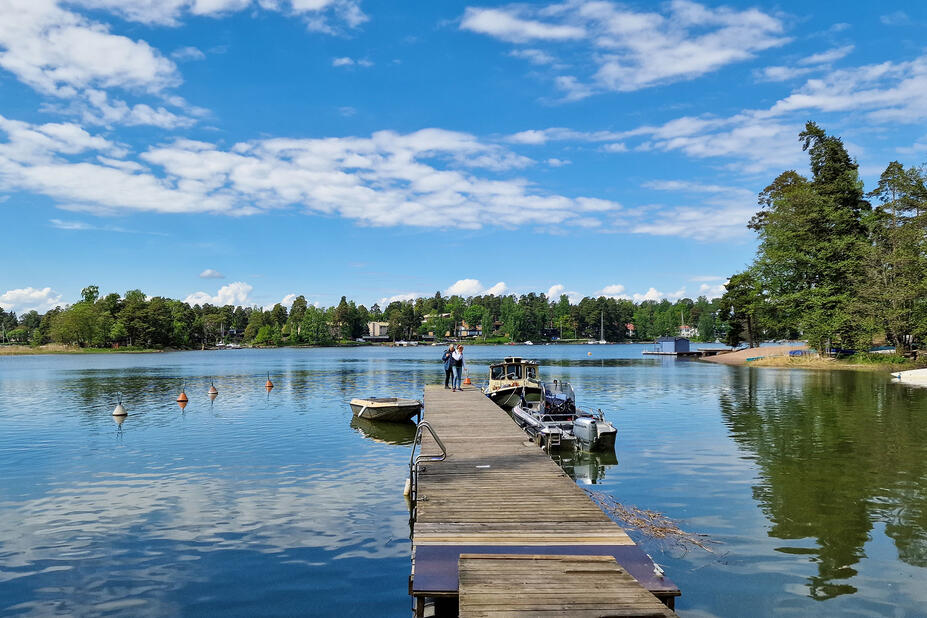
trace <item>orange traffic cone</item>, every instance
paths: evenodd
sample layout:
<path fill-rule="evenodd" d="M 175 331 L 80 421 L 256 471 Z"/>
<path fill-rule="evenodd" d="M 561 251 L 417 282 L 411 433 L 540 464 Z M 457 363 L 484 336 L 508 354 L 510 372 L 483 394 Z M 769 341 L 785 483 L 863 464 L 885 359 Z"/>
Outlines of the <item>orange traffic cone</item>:
<path fill-rule="evenodd" d="M 471 380 L 469 376 L 469 372 L 467 369 L 467 374 L 463 382 L 464 385 L 470 385 L 472 384 Z"/>

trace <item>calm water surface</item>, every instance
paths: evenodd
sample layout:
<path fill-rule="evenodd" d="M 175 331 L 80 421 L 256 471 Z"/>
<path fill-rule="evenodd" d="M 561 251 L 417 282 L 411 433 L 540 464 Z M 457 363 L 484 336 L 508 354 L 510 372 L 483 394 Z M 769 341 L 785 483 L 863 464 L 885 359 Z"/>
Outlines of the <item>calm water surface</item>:
<path fill-rule="evenodd" d="M 0 357 L 0 613 L 16 615 L 273 615 L 403 616 L 410 612 L 408 512 L 402 493 L 412 429 L 353 423 L 348 399 L 371 394 L 420 398 L 424 385 L 442 380 L 438 347 L 191 352 L 147 355 Z M 620 430 L 616 458 L 584 457 L 563 463 L 581 484 L 614 496 L 623 503 L 659 510 L 720 542 L 713 553 L 635 537 L 684 591 L 677 610 L 690 616 L 783 615 L 925 615 L 927 595 L 927 390 L 892 384 L 882 374 L 741 368 L 641 356 L 642 346 L 469 347 L 472 375 L 482 378 L 487 362 L 513 352 L 541 360 L 545 377 L 571 380 L 582 406 L 603 409 Z M 120 425 L 110 415 L 120 392 L 131 415 Z M 190 403 L 182 412 L 174 401 L 184 378 Z M 212 403 L 205 394 L 212 380 L 221 393 Z M 268 394 L 262 389 L 268 371 L 277 386 Z"/>

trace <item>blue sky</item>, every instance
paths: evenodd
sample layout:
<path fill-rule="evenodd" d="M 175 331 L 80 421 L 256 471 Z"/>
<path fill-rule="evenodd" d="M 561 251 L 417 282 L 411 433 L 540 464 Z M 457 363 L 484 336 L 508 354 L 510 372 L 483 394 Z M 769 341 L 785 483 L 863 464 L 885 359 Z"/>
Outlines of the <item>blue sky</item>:
<path fill-rule="evenodd" d="M 808 167 L 796 136 L 807 119 L 844 138 L 870 189 L 889 160 L 918 165 L 927 160 L 927 9 L 920 3 L 827 2 L 719 3 L 678 0 L 662 3 L 573 0 L 557 3 L 375 3 L 359 0 L 0 0 L 0 203 L 6 223 L 0 249 L 0 306 L 22 312 L 74 301 L 89 282 L 118 293 L 138 286 L 147 293 L 197 301 L 267 305 L 301 294 L 326 306 L 345 295 L 364 303 L 445 292 L 544 292 L 648 298 L 717 295 L 726 277 L 750 262 L 756 242 L 744 225 L 756 208 L 756 194 L 783 169 Z"/>

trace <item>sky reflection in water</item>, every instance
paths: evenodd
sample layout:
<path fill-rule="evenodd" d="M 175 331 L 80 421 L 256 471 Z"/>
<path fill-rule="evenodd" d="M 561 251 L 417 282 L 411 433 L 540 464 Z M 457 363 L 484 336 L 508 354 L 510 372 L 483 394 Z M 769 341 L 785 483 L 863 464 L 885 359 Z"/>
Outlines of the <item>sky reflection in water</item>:
<path fill-rule="evenodd" d="M 352 421 L 347 399 L 373 394 L 419 398 L 425 384 L 441 381 L 438 347 L 393 349 L 236 351 L 66 357 L 0 358 L 0 612 L 30 614 L 228 614 L 407 615 L 408 514 L 402 492 L 413 429 Z M 646 540 L 642 543 L 683 590 L 679 611 L 693 615 L 738 615 L 746 605 L 756 614 L 919 613 L 926 601 L 927 529 L 927 392 L 889 383 L 882 374 L 748 369 L 640 356 L 641 346 L 468 347 L 473 379 L 482 380 L 487 362 L 515 352 L 542 360 L 544 377 L 571 380 L 584 407 L 603 409 L 619 428 L 617 457 L 577 457 L 563 464 L 581 483 L 612 494 L 624 503 L 660 510 L 721 542 L 714 555 Z M 110 415 L 120 392 L 131 415 L 119 426 Z M 174 401 L 185 379 L 190 403 L 182 412 Z M 220 392 L 213 403 L 205 395 L 212 381 Z M 276 386 L 269 394 L 262 388 L 268 371 Z"/>

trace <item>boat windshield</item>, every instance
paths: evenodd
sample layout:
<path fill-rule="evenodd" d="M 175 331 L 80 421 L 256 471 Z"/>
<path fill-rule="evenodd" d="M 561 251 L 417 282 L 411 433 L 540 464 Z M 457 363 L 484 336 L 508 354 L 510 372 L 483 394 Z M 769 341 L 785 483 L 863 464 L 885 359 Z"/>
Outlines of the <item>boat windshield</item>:
<path fill-rule="evenodd" d="M 575 394 L 573 388 L 570 383 L 557 380 L 553 380 L 552 382 L 545 382 L 544 387 L 546 394 L 557 397 L 559 399 L 563 399 L 571 401 L 575 401 Z"/>
<path fill-rule="evenodd" d="M 490 368 L 491 377 L 492 380 L 500 380 L 504 379 L 505 375 L 505 365 L 495 365 Z"/>
<path fill-rule="evenodd" d="M 521 365 L 517 364 L 511 364 L 506 366 L 506 372 L 505 379 L 521 379 L 522 375 L 522 369 Z"/>
<path fill-rule="evenodd" d="M 525 366 L 526 372 L 526 377 L 532 379 L 537 379 L 537 367 L 532 365 Z"/>

